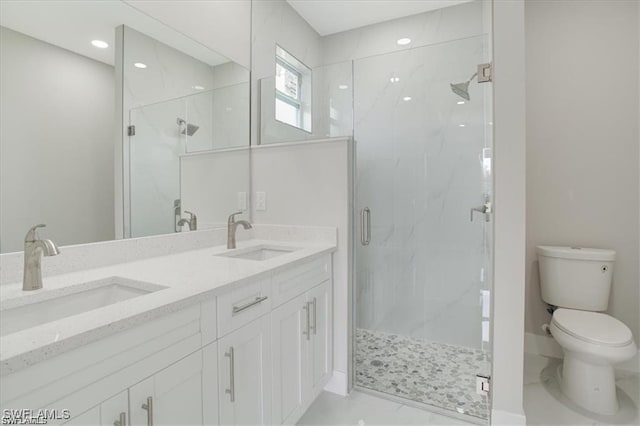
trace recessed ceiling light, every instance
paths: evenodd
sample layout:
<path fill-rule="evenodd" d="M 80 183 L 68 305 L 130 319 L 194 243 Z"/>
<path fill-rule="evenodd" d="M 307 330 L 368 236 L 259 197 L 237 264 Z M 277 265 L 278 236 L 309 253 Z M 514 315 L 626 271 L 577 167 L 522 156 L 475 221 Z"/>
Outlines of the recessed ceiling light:
<path fill-rule="evenodd" d="M 348 89 L 349 86 L 344 84 L 342 84 L 338 86 L 339 89 L 344 90 Z"/>
<path fill-rule="evenodd" d="M 404 98 L 403 96 L 403 101 L 410 101 L 412 98 L 409 96 L 405 96 Z"/>
<path fill-rule="evenodd" d="M 463 124 L 459 124 L 459 127 L 464 127 L 467 125 Z"/>
<path fill-rule="evenodd" d="M 396 83 L 400 81 L 400 78 L 398 77 L 391 77 L 390 80 L 391 83 Z"/>
<path fill-rule="evenodd" d="M 397 40 L 397 44 L 403 46 L 403 45 L 407 45 L 411 43 L 411 39 L 409 38 L 401 38 Z"/>
<path fill-rule="evenodd" d="M 99 48 L 104 49 L 109 47 L 109 45 L 107 42 L 100 40 L 92 40 L 91 43 L 93 46 Z"/>
<path fill-rule="evenodd" d="M 206 89 L 204 87 L 199 85 L 194 85 L 196 86 L 192 86 L 192 89 L 198 90 L 202 90 Z"/>
<path fill-rule="evenodd" d="M 465 104 L 465 102 L 463 101 L 458 101 L 457 104 L 460 105 Z"/>
<path fill-rule="evenodd" d="M 134 66 L 137 68 L 143 69 L 147 68 L 147 65 L 143 63 L 139 62 L 135 63 L 134 62 Z"/>

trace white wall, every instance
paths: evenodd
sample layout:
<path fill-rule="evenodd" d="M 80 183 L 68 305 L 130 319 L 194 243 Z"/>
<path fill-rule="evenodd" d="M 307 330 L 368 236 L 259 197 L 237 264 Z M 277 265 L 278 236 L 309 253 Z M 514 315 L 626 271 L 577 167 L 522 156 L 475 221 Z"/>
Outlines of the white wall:
<path fill-rule="evenodd" d="M 172 1 L 160 0 L 122 0 L 132 6 L 213 50 L 227 57 L 248 69 L 250 65 L 251 0 L 219 0 L 213 1 L 191 0 L 176 0 Z"/>
<path fill-rule="evenodd" d="M 243 196 L 245 203 L 245 210 L 248 205 L 250 170 L 250 158 L 249 147 L 217 151 L 192 155 L 184 155 L 180 157 L 180 179 L 182 206 L 183 210 L 191 211 L 198 216 L 198 228 L 203 229 L 218 226 L 226 227 L 226 221 L 230 213 L 241 209 L 238 199 Z M 185 213 L 183 217 L 189 217 Z"/>
<path fill-rule="evenodd" d="M 493 347 L 491 395 L 492 405 L 491 423 L 495 425 L 524 425 L 526 421 L 523 409 L 523 373 L 525 266 L 525 166 L 525 95 L 524 38 L 524 0 L 494 1 L 493 8 L 494 114 L 494 181 L 495 205 L 493 310 L 492 315 L 492 337 Z"/>
<path fill-rule="evenodd" d="M 526 332 L 542 334 L 541 325 L 550 319 L 540 295 L 538 269 L 534 246 L 542 244 L 609 248 L 617 251 L 613 285 L 608 312 L 630 327 L 636 339 L 640 339 L 639 295 L 639 174 L 638 170 L 639 132 L 638 2 L 617 2 L 603 1 L 581 2 L 568 1 L 542 2 L 528 1 L 526 5 L 527 108 L 527 293 Z"/>
<path fill-rule="evenodd" d="M 351 256 L 350 213 L 351 145 L 349 139 L 336 139 L 319 143 L 302 142 L 298 144 L 266 145 L 251 148 L 252 176 L 252 192 L 260 191 L 266 193 L 266 211 L 259 211 L 252 207 L 253 222 L 267 224 L 329 226 L 338 228 L 338 250 L 334 255 L 334 380 L 330 385 L 332 390 L 339 393 L 346 393 L 349 350 L 351 342 L 351 326 L 349 317 L 351 309 L 350 280 L 349 264 Z"/>
<path fill-rule="evenodd" d="M 23 250 L 24 235 L 30 226 L 45 222 L 48 227 L 41 233 L 50 237 L 59 245 L 75 244 L 114 239 L 113 194 L 114 68 L 105 64 L 57 47 L 2 27 L 0 37 L 1 66 L 1 91 L 0 190 L 0 242 L 2 253 Z"/>

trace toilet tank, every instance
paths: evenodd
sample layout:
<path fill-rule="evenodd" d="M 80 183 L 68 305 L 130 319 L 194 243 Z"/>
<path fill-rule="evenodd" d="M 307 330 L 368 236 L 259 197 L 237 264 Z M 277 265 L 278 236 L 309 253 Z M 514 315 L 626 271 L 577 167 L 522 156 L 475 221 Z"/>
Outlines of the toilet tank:
<path fill-rule="evenodd" d="M 588 248 L 547 246 L 538 246 L 536 250 L 539 264 L 540 280 L 542 299 L 549 304 L 559 307 L 592 311 L 603 311 L 607 309 L 613 273 L 613 267 L 616 253 L 612 250 Z"/>

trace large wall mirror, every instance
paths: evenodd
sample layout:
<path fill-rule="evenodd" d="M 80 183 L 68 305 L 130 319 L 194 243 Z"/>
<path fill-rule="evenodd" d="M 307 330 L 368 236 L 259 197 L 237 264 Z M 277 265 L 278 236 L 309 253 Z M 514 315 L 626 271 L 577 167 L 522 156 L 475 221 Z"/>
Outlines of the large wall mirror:
<path fill-rule="evenodd" d="M 0 13 L 1 116 L 0 165 L 0 253 L 22 251 L 24 235 L 30 226 L 40 223 L 48 224 L 43 233 L 63 245 L 190 231 L 196 228 L 190 212 L 197 217 L 197 230 L 224 225 L 229 212 L 247 208 L 249 191 L 249 70 L 122 1 L 2 1 Z"/>

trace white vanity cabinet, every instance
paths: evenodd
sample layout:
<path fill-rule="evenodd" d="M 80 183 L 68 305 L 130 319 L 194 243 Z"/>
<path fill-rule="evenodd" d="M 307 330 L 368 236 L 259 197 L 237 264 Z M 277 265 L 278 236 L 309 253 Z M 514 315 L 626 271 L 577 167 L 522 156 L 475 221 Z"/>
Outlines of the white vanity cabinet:
<path fill-rule="evenodd" d="M 165 425 L 169 426 L 178 425 L 203 425 L 203 403 L 202 392 L 203 370 L 202 349 L 173 364 L 141 382 L 136 384 L 129 389 L 129 400 L 130 414 L 127 426 Z"/>
<path fill-rule="evenodd" d="M 29 367 L 2 377 L 0 399 L 1 409 L 46 409 L 69 410 L 71 417 L 65 424 L 77 426 L 214 425 L 253 425 L 294 424 L 323 389 L 332 373 L 332 302 L 331 255 L 326 254 L 291 266 L 283 265 L 273 272 L 239 282 L 220 294 L 182 305 L 179 309 L 41 361 Z M 50 424 L 65 422 L 60 418 Z"/>
<path fill-rule="evenodd" d="M 309 365 L 309 352 L 310 342 L 307 335 L 308 315 L 307 295 L 303 294 L 275 309 L 271 316 L 272 340 L 272 365 L 273 371 L 272 416 L 274 424 L 290 424 L 302 415 L 305 409 L 305 398 L 308 392 L 304 387 L 308 383 Z"/>
<path fill-rule="evenodd" d="M 65 424 L 71 426 L 85 426 L 89 425 L 112 426 L 127 426 L 129 421 L 128 406 L 128 391 L 125 390 L 112 397 L 82 414 L 73 418 Z"/>
<path fill-rule="evenodd" d="M 237 329 L 219 340 L 218 345 L 218 353 L 219 375 L 218 381 L 220 424 L 225 425 L 271 425 L 271 378 L 272 374 L 270 366 L 270 329 L 267 314 Z"/>
<path fill-rule="evenodd" d="M 273 277 L 273 285 L 274 303 L 281 304 L 273 310 L 271 315 L 273 388 L 272 407 L 273 424 L 295 424 L 323 389 L 330 377 L 332 369 L 331 361 L 332 341 L 332 312 L 331 259 L 327 256 L 288 270 Z"/>

